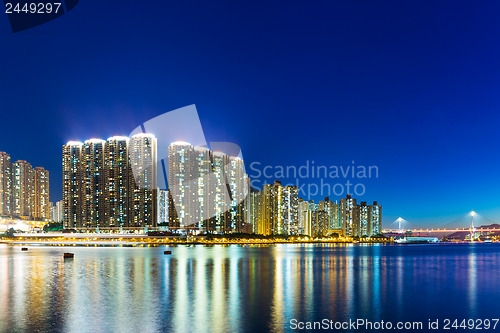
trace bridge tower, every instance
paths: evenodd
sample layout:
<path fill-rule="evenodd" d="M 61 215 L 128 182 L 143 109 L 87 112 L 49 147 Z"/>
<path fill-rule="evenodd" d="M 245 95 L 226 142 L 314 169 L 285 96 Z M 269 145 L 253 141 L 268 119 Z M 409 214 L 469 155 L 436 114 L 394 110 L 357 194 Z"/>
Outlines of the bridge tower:
<path fill-rule="evenodd" d="M 400 217 L 396 220 L 398 221 L 398 225 L 399 233 L 402 234 L 403 234 L 402 225 L 402 221 L 404 220 Z"/>
<path fill-rule="evenodd" d="M 474 241 L 475 237 L 475 232 L 474 221 L 473 219 L 476 214 L 473 210 L 472 210 L 470 214 L 471 216 L 470 234 L 470 240 L 473 241 Z"/>

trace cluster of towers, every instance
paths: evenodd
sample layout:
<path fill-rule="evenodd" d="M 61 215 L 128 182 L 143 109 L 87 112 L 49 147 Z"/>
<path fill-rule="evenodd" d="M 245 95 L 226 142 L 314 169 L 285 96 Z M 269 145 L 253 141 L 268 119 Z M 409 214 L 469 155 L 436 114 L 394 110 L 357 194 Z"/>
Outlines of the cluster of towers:
<path fill-rule="evenodd" d="M 151 134 L 137 134 L 130 138 L 117 136 L 105 140 L 93 139 L 82 142 L 68 142 L 63 148 L 63 219 L 65 228 L 87 229 L 104 228 L 128 228 L 135 229 L 161 226 L 175 232 L 188 233 L 208 233 L 221 234 L 239 232 L 267 235 L 305 235 L 313 237 L 321 237 L 336 233 L 347 236 L 372 236 L 380 233 L 381 219 L 381 206 L 374 202 L 372 206 L 364 202 L 358 203 L 349 194 L 338 203 L 326 199 L 317 204 L 299 199 L 299 189 L 295 186 L 282 186 L 279 181 L 265 185 L 261 192 L 252 189 L 241 158 L 203 147 L 196 147 L 186 142 L 179 141 L 169 144 L 167 152 L 160 152 L 165 158 L 158 160 L 157 139 Z M 158 177 L 165 177 L 168 190 L 158 188 Z"/>
<path fill-rule="evenodd" d="M 355 199 L 348 195 L 337 203 L 326 198 L 317 204 L 312 201 L 305 201 L 299 197 L 298 188 L 294 186 L 282 186 L 279 181 L 264 186 L 262 191 L 252 191 L 250 195 L 250 220 L 255 233 L 266 235 L 303 235 L 313 237 L 319 237 L 328 236 L 334 233 L 345 236 L 353 237 L 372 236 L 380 234 L 381 230 L 381 206 L 375 201 L 372 206 L 363 201 L 357 204 Z"/>
<path fill-rule="evenodd" d="M 364 202 L 357 203 L 356 199 L 348 195 L 339 202 L 330 201 L 328 197 L 318 203 L 301 201 L 300 206 L 300 211 L 301 223 L 304 227 L 304 234 L 314 237 L 318 237 L 327 236 L 333 233 L 350 237 L 369 237 L 381 234 L 381 213 L 382 207 L 375 200 L 371 206 Z"/>
<path fill-rule="evenodd" d="M 27 161 L 19 160 L 12 163 L 10 155 L 4 152 L 0 152 L 0 215 L 10 217 L 19 217 L 29 219 L 35 219 L 46 220 L 50 218 L 49 199 L 49 172 L 41 167 L 34 168 Z"/>
<path fill-rule="evenodd" d="M 250 232 L 245 214 L 250 181 L 245 172 L 243 160 L 239 157 L 231 156 L 219 151 L 212 151 L 205 147 L 197 147 L 185 142 L 173 142 L 168 149 L 168 170 L 169 198 L 168 225 L 172 230 L 179 229 L 184 230 L 188 229 L 211 233 Z"/>
<path fill-rule="evenodd" d="M 137 134 L 130 138 L 115 136 L 107 140 L 93 139 L 82 142 L 71 141 L 63 146 L 63 219 L 65 228 L 86 229 L 128 228 L 135 229 L 167 225 L 171 231 L 183 231 L 221 233 L 249 231 L 245 226 L 245 202 L 249 187 L 249 180 L 244 171 L 243 159 L 218 152 L 214 152 L 205 147 L 195 147 L 185 142 L 173 142 L 168 149 L 168 169 L 160 171 L 168 171 L 168 191 L 159 189 L 157 185 L 158 169 L 157 139 L 151 134 Z M 164 160 L 159 164 L 164 168 Z"/>
<path fill-rule="evenodd" d="M 250 197 L 250 216 L 252 223 L 254 233 L 265 235 L 298 235 L 303 233 L 299 225 L 299 195 L 297 186 L 282 186 L 280 181 L 275 181 L 274 184 L 268 184 L 264 185 L 262 191 L 252 191 Z"/>
<path fill-rule="evenodd" d="M 156 225 L 157 195 L 156 183 L 157 171 L 156 151 L 157 147 L 156 138 L 150 134 L 138 134 L 130 138 L 115 136 L 106 140 L 92 139 L 82 142 L 71 141 L 63 146 L 63 221 L 66 228 L 84 229 L 89 228 L 143 228 Z"/>

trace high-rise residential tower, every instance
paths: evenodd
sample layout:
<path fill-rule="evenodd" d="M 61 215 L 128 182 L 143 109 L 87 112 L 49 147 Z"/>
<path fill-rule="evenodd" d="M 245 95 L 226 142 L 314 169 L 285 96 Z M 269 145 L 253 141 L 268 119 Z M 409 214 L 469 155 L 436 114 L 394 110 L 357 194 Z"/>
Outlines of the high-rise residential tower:
<path fill-rule="evenodd" d="M 169 197 L 169 191 L 167 190 L 158 190 L 157 199 L 157 225 L 159 226 L 163 226 L 168 223 Z"/>
<path fill-rule="evenodd" d="M 105 141 L 100 139 L 91 139 L 84 142 L 81 155 L 82 175 L 82 183 L 83 201 L 82 203 L 83 213 L 82 217 L 83 227 L 92 228 L 108 226 L 105 220 L 105 208 L 104 191 L 105 183 L 104 160 L 104 149 Z"/>
<path fill-rule="evenodd" d="M 169 227 L 174 230 L 179 228 L 184 229 L 197 227 L 199 219 L 198 216 L 199 212 L 194 203 L 195 198 L 194 195 L 196 184 L 196 172 L 197 160 L 194 148 L 190 143 L 179 141 L 171 144 L 168 149 L 168 183 L 170 195 L 172 199 L 172 205 L 169 205 Z"/>
<path fill-rule="evenodd" d="M 11 209 L 12 194 L 12 190 L 11 183 L 12 185 L 11 166 L 11 160 L 10 155 L 4 152 L 0 152 L 0 215 L 10 216 L 12 212 Z"/>
<path fill-rule="evenodd" d="M 329 216 L 327 211 L 323 210 L 320 210 L 319 207 L 317 211 L 312 211 L 312 231 L 313 237 L 323 237 L 327 235 L 328 228 L 329 222 Z"/>
<path fill-rule="evenodd" d="M 55 222 L 62 223 L 63 221 L 63 202 L 62 200 L 55 203 L 56 204 L 51 203 L 50 207 L 51 211 L 50 216 L 51 220 Z"/>
<path fill-rule="evenodd" d="M 128 227 L 129 221 L 129 184 L 130 166 L 128 153 L 129 137 L 115 136 L 107 139 L 104 148 L 104 196 L 105 206 L 104 210 L 105 214 L 105 225 L 112 227 Z"/>
<path fill-rule="evenodd" d="M 298 186 L 284 186 L 283 188 L 282 195 L 281 212 L 285 227 L 287 235 L 299 235 L 299 207 Z"/>
<path fill-rule="evenodd" d="M 21 160 L 12 163 L 12 214 L 15 216 L 31 217 L 33 211 L 32 207 L 34 198 L 33 194 L 34 172 L 32 166 L 28 162 Z"/>
<path fill-rule="evenodd" d="M 157 142 L 155 135 L 144 133 L 133 135 L 129 142 L 129 157 L 132 174 L 129 178 L 129 226 L 134 228 L 141 227 L 156 227 L 157 223 Z"/>
<path fill-rule="evenodd" d="M 359 207 L 358 205 L 359 219 L 359 236 L 369 236 L 370 223 L 369 214 L 369 207 L 366 202 L 360 202 Z"/>
<path fill-rule="evenodd" d="M 311 236 L 311 230 L 310 221 L 308 217 L 308 202 L 303 200 L 301 197 L 299 200 L 298 208 L 299 214 L 298 212 L 299 218 L 298 227 L 299 233 L 300 235 L 304 235 Z"/>
<path fill-rule="evenodd" d="M 255 215 L 252 218 L 254 225 L 254 232 L 265 236 L 274 234 L 273 232 L 270 214 L 271 201 L 270 188 L 265 186 L 262 191 L 257 191 L 252 193 L 252 210 Z"/>
<path fill-rule="evenodd" d="M 265 235 L 265 227 L 263 215 L 262 202 L 262 191 L 256 190 L 252 186 L 250 190 L 249 201 L 249 217 L 248 221 L 252 226 L 252 231 L 253 233 Z"/>
<path fill-rule="evenodd" d="M 217 151 L 213 153 L 213 193 L 211 197 L 214 207 L 214 231 L 217 233 L 226 233 L 231 231 L 231 215 L 230 211 L 231 207 L 230 188 L 228 187 L 227 166 L 229 163 L 229 156 L 221 152 Z"/>
<path fill-rule="evenodd" d="M 340 202 L 340 210 L 339 214 L 341 226 L 342 230 L 343 228 L 346 236 L 359 236 L 359 218 L 357 206 L 356 199 L 352 198 L 349 194 L 345 197 L 347 198 L 342 198 Z"/>
<path fill-rule="evenodd" d="M 50 212 L 49 189 L 49 172 L 41 167 L 36 167 L 33 172 L 33 189 L 32 196 L 33 194 L 32 205 L 32 213 L 31 215 L 35 218 L 46 220 L 50 219 Z"/>
<path fill-rule="evenodd" d="M 83 168 L 81 159 L 83 143 L 74 141 L 71 141 L 63 146 L 63 221 L 65 228 L 73 229 L 74 228 L 81 228 L 83 225 L 83 205 L 84 197 L 82 191 Z"/>
<path fill-rule="evenodd" d="M 205 232 L 214 230 L 214 203 L 211 199 L 214 192 L 213 172 L 212 159 L 212 153 L 207 147 L 194 147 L 194 154 L 196 161 L 196 194 L 195 203 L 197 207 L 196 210 L 196 221 L 200 230 Z"/>
<path fill-rule="evenodd" d="M 247 230 L 246 225 L 246 217 L 247 203 L 246 199 L 249 193 L 249 180 L 245 172 L 244 161 L 239 157 L 229 156 L 229 162 L 226 167 L 226 172 L 228 185 L 230 204 L 230 230 L 233 232 L 243 232 Z"/>
<path fill-rule="evenodd" d="M 270 234 L 277 235 L 283 235 L 287 234 L 286 225 L 283 216 L 282 212 L 283 188 L 280 181 L 276 181 L 272 184 L 268 184 L 264 185 L 263 190 L 264 199 L 265 205 L 265 210 L 266 222 L 269 226 L 270 230 Z"/>
<path fill-rule="evenodd" d="M 382 206 L 377 203 L 379 202 L 375 201 L 374 200 L 373 205 L 368 205 L 368 213 L 369 223 L 368 234 L 369 236 L 373 236 L 378 235 L 382 233 Z"/>

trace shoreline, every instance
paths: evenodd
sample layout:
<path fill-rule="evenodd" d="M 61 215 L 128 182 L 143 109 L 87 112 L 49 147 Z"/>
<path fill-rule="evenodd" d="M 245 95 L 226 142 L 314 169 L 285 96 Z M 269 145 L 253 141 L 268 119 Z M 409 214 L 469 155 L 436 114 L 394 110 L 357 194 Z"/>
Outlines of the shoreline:
<path fill-rule="evenodd" d="M 209 239 L 211 240 L 201 239 L 171 238 L 165 237 L 148 237 L 148 236 L 124 238 L 120 237 L 80 237 L 76 238 L 68 237 L 52 237 L 48 236 L 42 237 L 38 235 L 31 237 L 0 238 L 0 244 L 17 246 L 21 245 L 44 246 L 65 246 L 69 247 L 78 246 L 98 246 L 121 247 L 143 247 L 174 246 L 184 245 L 188 246 L 199 245 L 207 246 L 220 245 L 239 245 L 243 246 L 258 245 L 293 244 L 394 244 L 394 240 L 390 239 L 378 240 L 364 240 L 356 241 L 349 239 L 322 239 L 312 240 L 308 239 L 301 240 L 265 239 L 256 238 L 254 239 Z"/>
<path fill-rule="evenodd" d="M 0 244 L 15 246 L 45 246 L 68 247 L 162 247 L 193 246 L 206 246 L 208 247 L 218 245 L 228 246 L 231 245 L 238 245 L 244 247 L 252 246 L 275 245 L 280 245 L 287 244 L 291 245 L 312 244 L 337 244 L 341 245 L 356 244 L 380 244 L 403 245 L 416 245 L 414 244 L 397 244 L 394 240 L 378 241 L 363 241 L 341 240 L 314 240 L 292 241 L 273 240 L 265 241 L 258 239 L 234 241 L 236 240 L 212 241 L 166 241 L 163 239 L 153 238 L 146 241 L 137 239 L 121 240 L 99 240 L 95 239 L 91 240 L 48 239 L 44 240 L 34 239 L 4 239 L 0 239 Z M 471 244 L 467 241 L 450 241 L 448 242 L 440 242 L 434 244 Z M 484 242 L 474 242 L 474 244 L 489 244 Z M 431 243 L 417 243 L 425 245 Z"/>
<path fill-rule="evenodd" d="M 18 234 L 10 238 L 6 237 L 0 238 L 0 244 L 4 244 L 14 246 L 40 246 L 73 247 L 77 246 L 84 247 L 152 247 L 199 246 L 230 245 L 249 246 L 254 245 L 259 246 L 285 244 L 295 245 L 308 244 L 399 244 L 392 238 L 367 238 L 355 239 L 348 237 L 333 237 L 315 238 L 301 237 L 297 236 L 288 238 L 259 236 L 254 238 L 248 237 L 222 236 L 163 236 L 139 234 L 66 234 L 49 234 Z M 468 241 L 456 241 L 441 241 L 435 244 L 456 244 L 471 243 Z M 421 243 L 407 243 L 400 245 L 423 244 L 429 244 L 423 242 Z M 477 240 L 476 244 L 486 243 Z"/>

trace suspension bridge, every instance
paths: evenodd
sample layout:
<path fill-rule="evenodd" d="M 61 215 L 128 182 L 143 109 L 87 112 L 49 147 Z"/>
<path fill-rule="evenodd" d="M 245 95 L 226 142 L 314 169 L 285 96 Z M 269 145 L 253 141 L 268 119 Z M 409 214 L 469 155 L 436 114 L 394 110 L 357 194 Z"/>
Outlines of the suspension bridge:
<path fill-rule="evenodd" d="M 383 229 L 383 234 L 402 234 L 409 233 L 419 235 L 447 235 L 457 233 L 468 233 L 473 238 L 477 237 L 479 234 L 500 232 L 500 221 L 490 217 L 480 215 L 473 210 L 465 215 L 446 223 L 440 227 L 427 228 L 419 227 L 413 223 L 401 217 L 392 222 L 388 227 Z"/>

